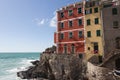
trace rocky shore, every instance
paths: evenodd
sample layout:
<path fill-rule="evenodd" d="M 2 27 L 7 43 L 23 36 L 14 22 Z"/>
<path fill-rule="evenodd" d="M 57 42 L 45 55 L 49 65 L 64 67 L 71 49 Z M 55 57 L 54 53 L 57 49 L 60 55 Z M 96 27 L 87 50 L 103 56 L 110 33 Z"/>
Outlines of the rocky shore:
<path fill-rule="evenodd" d="M 69 55 L 65 54 L 67 55 L 63 54 L 65 55 L 53 54 L 42 54 L 40 58 L 40 61 L 35 61 L 31 63 L 35 66 L 28 67 L 30 68 L 26 71 L 22 71 L 17 73 L 17 76 L 23 79 L 29 79 L 44 80 L 87 80 L 85 75 L 86 71 L 86 64 L 83 60 L 78 57 L 77 57 L 74 55 Z"/>
<path fill-rule="evenodd" d="M 95 65 L 91 62 L 88 62 L 80 57 L 80 56 L 73 54 L 57 54 L 53 52 L 55 51 L 50 51 L 52 50 L 48 48 L 45 52 L 40 55 L 40 60 L 39 60 L 32 62 L 33 66 L 30 66 L 28 70 L 24 71 L 21 71 L 17 73 L 17 76 L 21 78 L 21 79 L 36 80 L 120 80 L 120 76 L 115 74 L 114 69 L 116 68 L 115 63 L 116 60 L 120 58 L 120 50 L 113 50 L 115 51 L 111 52 L 111 56 L 110 56 L 104 60 L 104 62 L 99 65 Z M 116 71 L 118 72 L 120 71 Z M 120 73 L 116 73 L 118 74 Z"/>

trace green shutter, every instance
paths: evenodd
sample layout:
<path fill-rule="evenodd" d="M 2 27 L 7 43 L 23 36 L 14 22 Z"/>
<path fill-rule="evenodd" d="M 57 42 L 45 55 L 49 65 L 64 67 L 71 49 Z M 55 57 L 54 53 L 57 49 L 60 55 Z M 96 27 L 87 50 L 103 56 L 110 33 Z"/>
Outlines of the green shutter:
<path fill-rule="evenodd" d="M 87 25 L 91 25 L 90 19 L 87 20 Z"/>
<path fill-rule="evenodd" d="M 99 18 L 95 18 L 95 24 L 99 24 Z"/>
<path fill-rule="evenodd" d="M 91 31 L 88 31 L 87 33 L 87 37 L 91 37 Z"/>
<path fill-rule="evenodd" d="M 99 30 L 96 31 L 97 36 L 101 36 L 101 31 Z"/>

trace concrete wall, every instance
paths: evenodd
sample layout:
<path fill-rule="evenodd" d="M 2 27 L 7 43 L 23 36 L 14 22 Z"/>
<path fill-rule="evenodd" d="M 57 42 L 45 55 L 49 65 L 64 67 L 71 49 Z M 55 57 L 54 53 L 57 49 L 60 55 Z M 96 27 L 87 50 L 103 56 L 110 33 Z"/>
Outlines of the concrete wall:
<path fill-rule="evenodd" d="M 113 7 L 103 8 L 102 11 L 102 16 L 103 20 L 104 24 L 103 22 L 104 37 L 105 44 L 104 47 L 105 51 L 105 55 L 103 56 L 107 56 L 108 54 L 109 53 L 116 48 L 116 43 L 115 39 L 118 37 L 120 37 L 120 6 L 111 6 Z M 118 12 L 118 14 L 116 15 L 112 15 L 112 8 L 117 8 Z M 113 28 L 113 21 L 118 21 L 119 23 L 119 24 L 118 28 Z"/>

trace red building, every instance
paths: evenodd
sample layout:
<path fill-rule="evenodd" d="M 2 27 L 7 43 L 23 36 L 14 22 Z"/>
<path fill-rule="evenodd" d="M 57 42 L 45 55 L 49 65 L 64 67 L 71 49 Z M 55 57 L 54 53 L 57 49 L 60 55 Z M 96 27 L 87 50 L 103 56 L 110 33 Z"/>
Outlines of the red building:
<path fill-rule="evenodd" d="M 79 54 L 84 53 L 85 46 L 84 43 L 85 43 L 84 36 L 84 12 L 83 3 L 81 2 L 82 3 L 77 3 L 64 7 L 57 11 L 57 30 L 54 35 L 54 41 L 57 46 L 57 53 L 68 53 L 66 54 L 74 53 Z"/>

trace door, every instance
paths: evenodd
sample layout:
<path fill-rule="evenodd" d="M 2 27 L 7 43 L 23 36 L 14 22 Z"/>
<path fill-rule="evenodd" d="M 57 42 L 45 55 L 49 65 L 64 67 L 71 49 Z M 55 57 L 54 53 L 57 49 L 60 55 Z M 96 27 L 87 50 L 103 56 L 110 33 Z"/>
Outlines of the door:
<path fill-rule="evenodd" d="M 99 49 L 97 41 L 95 44 L 94 42 L 94 52 L 95 54 L 98 53 Z"/>
<path fill-rule="evenodd" d="M 75 52 L 75 47 L 73 43 L 71 46 L 71 51 L 73 55 Z"/>
<path fill-rule="evenodd" d="M 65 43 L 64 48 L 64 54 L 67 54 L 67 45 Z"/>
<path fill-rule="evenodd" d="M 120 58 L 119 58 L 115 60 L 115 62 L 116 70 L 120 70 Z"/>

